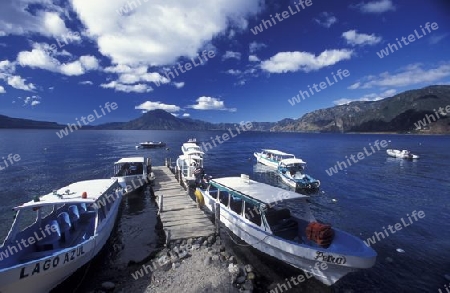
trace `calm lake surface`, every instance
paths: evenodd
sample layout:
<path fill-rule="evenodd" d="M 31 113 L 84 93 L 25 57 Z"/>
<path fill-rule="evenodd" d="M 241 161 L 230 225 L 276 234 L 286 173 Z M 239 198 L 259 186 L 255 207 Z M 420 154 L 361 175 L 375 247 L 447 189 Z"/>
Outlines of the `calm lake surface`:
<path fill-rule="evenodd" d="M 258 166 L 252 152 L 265 148 L 273 148 L 292 153 L 307 162 L 307 173 L 321 181 L 321 189 L 319 194 L 311 196 L 310 205 L 317 219 L 329 223 L 365 240 L 389 225 L 399 223 L 414 211 L 424 211 L 425 217 L 412 224 L 372 245 L 378 254 L 376 265 L 371 269 L 349 274 L 327 290 L 337 292 L 437 292 L 450 283 L 443 276 L 450 273 L 450 136 L 442 136 L 309 134 L 245 132 L 208 151 L 205 157 L 205 171 L 214 177 L 238 176 L 242 173 L 249 174 L 252 179 L 286 188 L 272 172 Z M 12 154 L 20 154 L 20 161 L 0 171 L 0 237 L 4 239 L 12 221 L 13 213 L 10 208 L 32 199 L 36 195 L 44 194 L 76 181 L 112 177 L 113 163 L 122 157 L 135 156 L 151 156 L 153 165 L 163 165 L 166 157 L 176 158 L 181 152 L 181 144 L 193 136 L 200 142 L 211 142 L 211 137 L 225 133 L 221 131 L 194 132 L 164 131 L 77 131 L 59 140 L 54 130 L 0 130 L 0 158 Z M 390 141 L 388 148 L 407 149 L 421 156 L 420 160 L 412 161 L 388 158 L 383 148 L 330 177 L 325 171 L 350 155 L 369 150 L 376 140 Z M 277 266 L 262 272 L 273 283 L 298 275 L 298 271 L 288 269 L 279 274 Z M 139 142 L 147 140 L 164 141 L 170 149 L 143 150 L 134 148 Z M 129 216 L 136 212 L 125 209 L 124 215 Z M 6 167 L 2 158 L 0 166 Z M 260 263 L 265 263 L 264 258 L 259 258 Z M 396 252 L 400 247 L 405 253 Z"/>

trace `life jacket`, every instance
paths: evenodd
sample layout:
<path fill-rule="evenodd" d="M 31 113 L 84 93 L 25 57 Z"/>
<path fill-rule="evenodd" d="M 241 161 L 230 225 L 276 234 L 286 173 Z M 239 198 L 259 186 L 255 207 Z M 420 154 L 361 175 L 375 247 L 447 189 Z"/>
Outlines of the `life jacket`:
<path fill-rule="evenodd" d="M 310 222 L 307 227 L 306 230 L 306 235 L 309 240 L 313 241 L 322 247 L 327 248 L 329 247 L 334 237 L 334 231 L 331 227 L 331 225 L 319 223 L 317 222 Z"/>

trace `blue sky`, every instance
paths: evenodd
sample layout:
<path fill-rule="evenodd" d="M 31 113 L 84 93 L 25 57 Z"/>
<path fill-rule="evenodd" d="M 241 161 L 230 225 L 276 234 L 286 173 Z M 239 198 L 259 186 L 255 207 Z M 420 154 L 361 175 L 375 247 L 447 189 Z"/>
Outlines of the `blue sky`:
<path fill-rule="evenodd" d="M 116 102 L 119 108 L 96 120 L 93 124 L 135 119 L 148 110 L 163 109 L 179 117 L 187 117 L 213 122 L 278 121 L 284 118 L 298 118 L 311 111 L 357 100 L 379 100 L 407 90 L 434 84 L 450 84 L 450 63 L 448 51 L 450 41 L 449 18 L 450 6 L 443 1 L 394 0 L 342 1 L 311 1 L 211 0 L 207 1 L 185 0 L 79 0 L 63 1 L 41 0 L 2 0 L 0 15 L 0 114 L 16 117 L 68 123 L 99 110 L 107 102 Z M 304 99 L 293 100 L 302 91 Z"/>

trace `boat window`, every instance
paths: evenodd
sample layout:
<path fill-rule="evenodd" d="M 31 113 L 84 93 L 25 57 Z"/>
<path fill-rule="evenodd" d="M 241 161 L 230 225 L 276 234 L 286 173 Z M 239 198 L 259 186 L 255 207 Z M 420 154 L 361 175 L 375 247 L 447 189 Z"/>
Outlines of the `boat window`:
<path fill-rule="evenodd" d="M 219 199 L 220 203 L 227 207 L 228 207 L 229 199 L 229 193 L 226 191 L 221 190 L 219 194 Z"/>
<path fill-rule="evenodd" d="M 259 226 L 261 225 L 261 215 L 259 209 L 259 207 L 254 204 L 247 201 L 245 203 L 245 218 L 252 222 L 253 223 Z"/>
<path fill-rule="evenodd" d="M 235 212 L 236 214 L 240 215 L 242 211 L 242 207 L 243 203 L 242 199 L 237 197 L 231 196 L 230 197 L 230 206 L 231 210 Z"/>
<path fill-rule="evenodd" d="M 212 198 L 217 199 L 218 189 L 211 185 L 210 185 L 209 189 L 209 193 Z"/>

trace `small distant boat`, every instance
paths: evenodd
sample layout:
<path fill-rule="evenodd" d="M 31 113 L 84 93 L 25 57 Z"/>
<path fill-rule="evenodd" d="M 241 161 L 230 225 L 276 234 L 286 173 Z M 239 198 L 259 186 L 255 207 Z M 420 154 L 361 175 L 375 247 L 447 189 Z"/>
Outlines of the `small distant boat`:
<path fill-rule="evenodd" d="M 397 158 L 408 159 L 418 159 L 421 158 L 417 155 L 413 154 L 408 150 L 401 150 L 391 149 L 387 149 L 386 151 L 389 156 Z"/>
<path fill-rule="evenodd" d="M 116 221 L 123 194 L 122 188 L 115 179 L 97 179 L 77 182 L 40 197 L 36 196 L 33 200 L 13 208 L 16 212 L 15 219 L 9 232 L 0 249 L 0 292 L 5 293 L 27 292 L 40 293 L 47 293 L 96 256 L 104 246 L 110 236 Z M 24 225 L 32 218 L 31 226 Z"/>
<path fill-rule="evenodd" d="M 156 148 L 165 147 L 166 145 L 166 143 L 159 141 L 160 142 L 148 141 L 147 142 L 143 142 L 139 144 L 140 145 L 136 147 L 139 148 Z"/>
<path fill-rule="evenodd" d="M 125 192 L 130 192 L 138 189 L 148 184 L 154 184 L 155 176 L 151 168 L 151 162 L 150 158 L 140 157 L 130 157 L 128 158 L 123 158 L 118 161 L 114 163 L 114 178 L 117 178 L 119 183 L 127 191 Z"/>
<path fill-rule="evenodd" d="M 280 161 L 277 171 L 283 182 L 297 190 L 304 190 L 313 191 L 319 189 L 320 185 L 320 181 L 313 178 L 309 175 L 304 173 L 303 172 L 306 166 L 306 162 L 298 158 L 292 158 L 286 159 Z"/>
<path fill-rule="evenodd" d="M 253 247 L 290 265 L 310 273 L 324 284 L 331 285 L 347 274 L 356 270 L 370 268 L 375 264 L 377 253 L 360 239 L 343 231 L 330 226 L 326 227 L 328 233 L 323 233 L 326 225 L 317 223 L 306 200 L 309 196 L 286 190 L 249 179 L 249 175 L 241 175 L 241 177 L 230 177 L 211 179 L 207 188 L 197 188 L 195 194 L 199 202 L 205 206 L 210 212 L 215 213 L 217 204 L 220 209 L 220 221 L 238 237 Z M 328 265 L 326 270 L 315 270 L 316 264 L 324 262 Z M 294 215 L 287 207 L 290 203 L 299 211 L 300 215 Z M 313 236 L 319 234 L 324 236 L 317 237 Z M 325 238 L 325 234 L 332 236 Z M 320 230 L 315 228 L 320 226 Z"/>
<path fill-rule="evenodd" d="M 273 168 L 278 168 L 279 162 L 282 160 L 287 159 L 291 159 L 295 158 L 295 155 L 283 152 L 278 150 L 266 149 L 262 149 L 261 152 L 255 152 L 254 155 L 259 163 L 269 166 Z"/>

